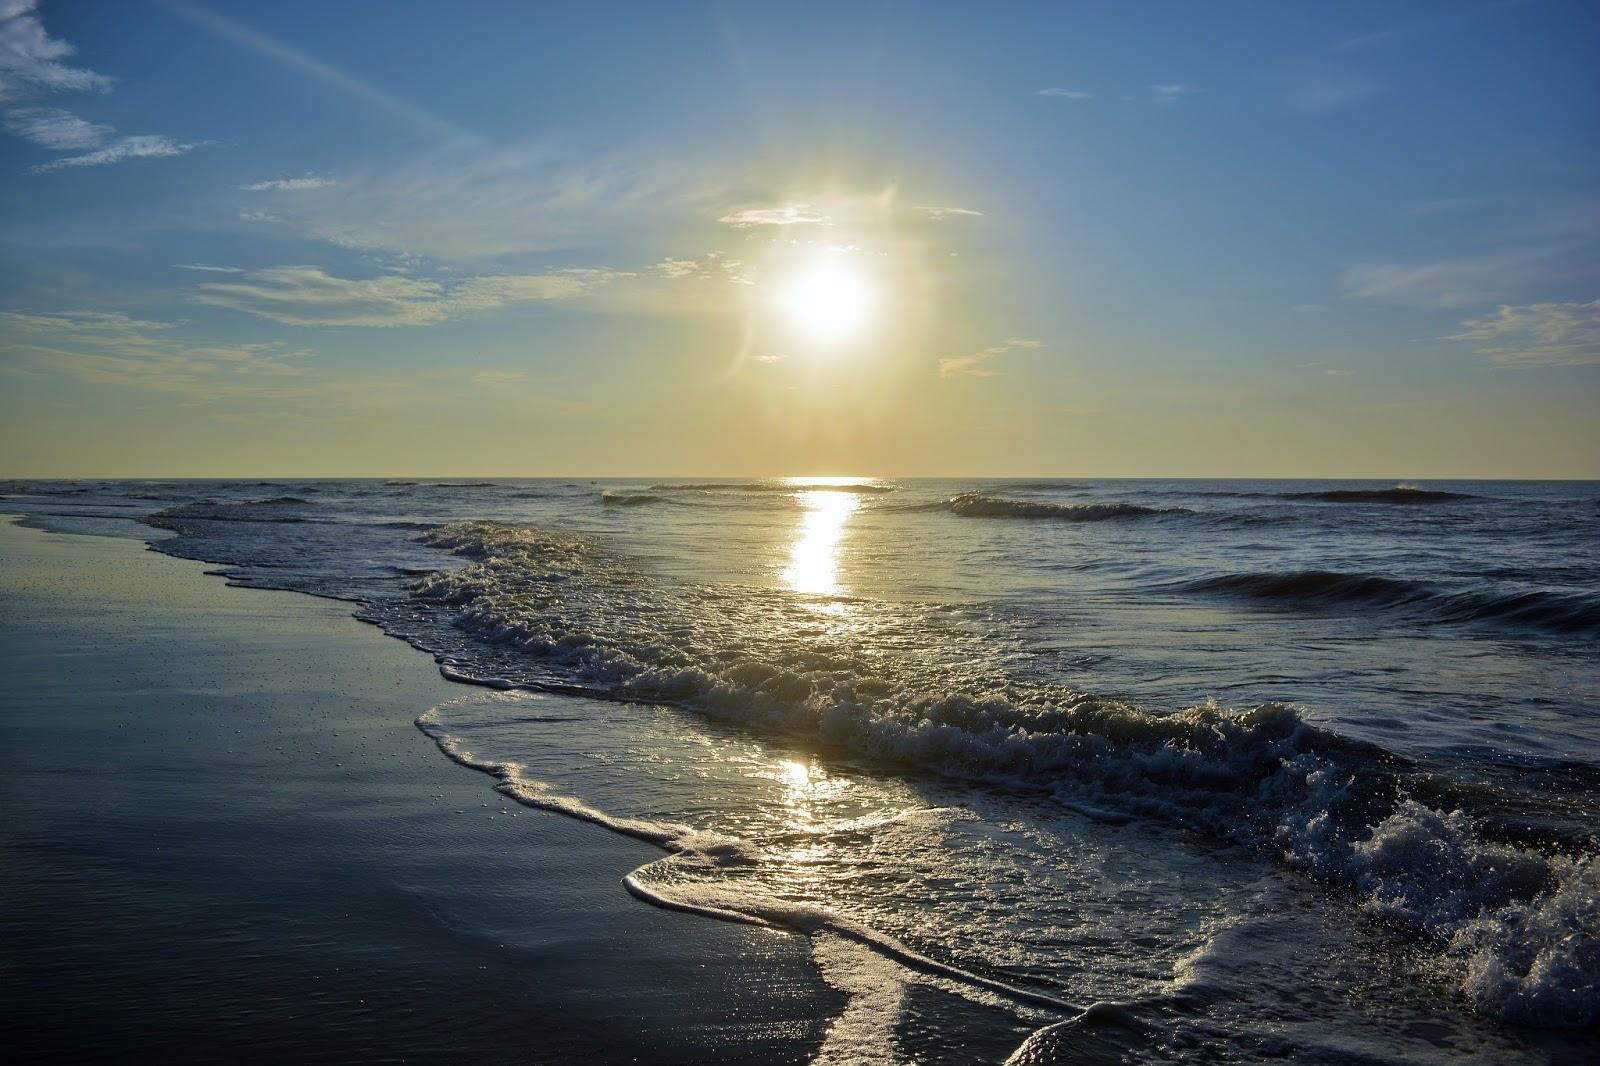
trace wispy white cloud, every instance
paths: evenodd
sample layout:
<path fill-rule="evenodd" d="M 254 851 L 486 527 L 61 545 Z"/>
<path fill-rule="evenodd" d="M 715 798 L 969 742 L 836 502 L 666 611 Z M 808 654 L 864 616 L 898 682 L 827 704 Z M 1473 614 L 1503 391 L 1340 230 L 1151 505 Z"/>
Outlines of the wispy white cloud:
<path fill-rule="evenodd" d="M 334 180 L 313 176 L 297 178 L 266 180 L 240 186 L 241 191 L 259 192 L 266 191 L 301 191 L 328 188 L 337 184 Z"/>
<path fill-rule="evenodd" d="M 668 257 L 656 264 L 654 268 L 657 273 L 665 277 L 674 278 L 697 276 L 701 270 L 701 265 L 697 260 Z"/>
<path fill-rule="evenodd" d="M 115 334 L 125 337 L 157 330 L 168 330 L 176 328 L 184 323 L 136 319 L 123 313 L 82 310 L 70 310 L 61 312 L 38 314 L 23 312 L 0 312 L 0 322 L 15 329 L 101 336 Z"/>
<path fill-rule="evenodd" d="M 715 281 L 748 284 L 753 283 L 747 264 L 741 259 L 728 256 L 721 252 L 713 250 L 698 257 L 667 257 L 655 264 L 650 272 L 659 278 L 688 281 Z"/>
<path fill-rule="evenodd" d="M 0 103 L 12 103 L 51 92 L 92 90 L 109 91 L 114 80 L 89 70 L 67 66 L 59 61 L 77 51 L 71 44 L 50 37 L 34 14 L 35 0 L 0 0 Z M 92 123 L 62 109 L 31 106 L 8 108 L 3 122 L 8 131 L 49 150 L 82 152 L 30 167 L 29 173 L 43 173 L 69 168 L 99 166 L 134 158 L 167 157 L 184 154 L 196 147 L 162 135 L 132 135 L 113 139 L 114 127 Z"/>
<path fill-rule="evenodd" d="M 1198 93 L 1199 89 L 1191 85 L 1180 83 L 1167 83 L 1150 86 L 1156 103 L 1165 105 L 1173 103 L 1186 96 Z"/>
<path fill-rule="evenodd" d="M 440 149 L 399 162 L 378 161 L 341 171 L 337 182 L 305 194 L 271 194 L 271 216 L 251 215 L 246 221 L 278 224 L 297 234 L 359 252 L 464 263 L 552 250 L 603 238 L 609 231 L 627 229 L 641 216 L 683 209 L 695 185 L 680 163 L 602 156 L 579 159 L 533 145 L 491 151 Z"/>
<path fill-rule="evenodd" d="M 485 311 L 513 304 L 577 299 L 629 274 L 580 267 L 542 275 L 494 275 L 447 281 L 389 275 L 363 279 L 340 278 L 310 266 L 286 266 L 251 272 L 240 282 L 204 282 L 189 295 L 195 303 L 233 309 L 288 325 L 382 327 L 425 326 L 467 313 Z"/>
<path fill-rule="evenodd" d="M 923 206 L 914 209 L 932 221 L 943 221 L 953 217 L 967 216 L 972 217 L 981 217 L 984 213 L 978 210 L 956 207 Z"/>
<path fill-rule="evenodd" d="M 118 312 L 66 311 L 53 313 L 0 312 L 0 349 L 18 355 L 30 372 L 64 374 L 82 381 L 179 394 L 197 399 L 216 399 L 260 394 L 264 383 L 295 377 L 305 372 L 301 360 L 316 353 L 308 349 L 292 349 L 278 342 L 231 344 L 190 343 L 175 334 L 186 323 L 136 319 Z"/>
<path fill-rule="evenodd" d="M 90 123 L 64 110 L 52 108 L 29 107 L 12 109 L 5 116 L 5 127 L 10 132 L 43 147 L 54 150 L 79 150 L 99 147 L 114 131 L 112 127 Z"/>
<path fill-rule="evenodd" d="M 1522 305 L 1503 305 L 1493 314 L 1465 320 L 1461 331 L 1447 336 L 1448 340 L 1490 342 L 1474 351 L 1507 368 L 1527 368 L 1600 364 L 1600 298 L 1584 303 L 1542 303 Z"/>
<path fill-rule="evenodd" d="M 43 173 L 69 168 L 100 166 L 135 158 L 157 158 L 179 156 L 192 151 L 197 145 L 190 143 L 181 143 L 163 135 L 135 135 L 121 138 L 104 148 L 80 155 L 60 158 L 28 168 L 31 173 Z"/>
<path fill-rule="evenodd" d="M 1371 32 L 1339 41 L 1326 49 L 1330 54 L 1360 51 L 1386 46 L 1414 37 L 1428 34 L 1459 20 L 1467 20 L 1503 9 L 1522 6 L 1524 0 L 1493 0 L 1487 3 L 1454 8 L 1432 17 Z"/>
<path fill-rule="evenodd" d="M 1040 89 L 1035 91 L 1034 95 L 1048 97 L 1064 98 L 1078 101 L 1090 99 L 1092 94 L 1084 91 L 1058 87 L 1051 87 Z"/>
<path fill-rule="evenodd" d="M 37 6 L 35 0 L 10 0 L 0 5 L 0 104 L 42 92 L 95 90 L 108 91 L 113 84 L 113 78 L 85 69 L 68 66 L 59 61 L 76 54 L 76 48 L 67 42 L 51 38 L 33 12 Z"/>
<path fill-rule="evenodd" d="M 218 266 L 206 264 L 193 263 L 191 264 L 175 264 L 177 269 L 192 271 L 231 274 L 244 273 L 244 268 Z"/>
<path fill-rule="evenodd" d="M 1430 309 L 1463 308 L 1493 303 L 1538 276 L 1541 262 L 1549 256 L 1544 249 L 1420 262 L 1358 265 L 1346 271 L 1341 278 L 1342 291 L 1348 296 Z"/>
<path fill-rule="evenodd" d="M 1010 338 L 1001 343 L 968 355 L 938 359 L 940 378 L 961 376 L 980 377 L 995 377 L 999 372 L 991 365 L 999 358 L 1009 352 L 1020 349 L 1037 349 L 1043 346 L 1041 341 L 1025 338 Z"/>
<path fill-rule="evenodd" d="M 764 225 L 829 225 L 831 220 L 812 210 L 809 204 L 799 203 L 769 208 L 749 208 L 730 212 L 719 218 L 719 222 L 739 228 L 746 228 Z"/>

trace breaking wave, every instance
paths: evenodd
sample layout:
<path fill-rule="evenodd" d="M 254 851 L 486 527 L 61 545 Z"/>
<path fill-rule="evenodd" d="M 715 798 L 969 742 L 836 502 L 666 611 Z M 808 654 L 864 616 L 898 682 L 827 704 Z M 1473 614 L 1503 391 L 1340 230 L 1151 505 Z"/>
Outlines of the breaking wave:
<path fill-rule="evenodd" d="M 1065 503 L 1020 500 L 977 493 L 966 493 L 929 508 L 947 510 L 962 517 L 1045 519 L 1079 522 L 1088 522 L 1194 512 L 1182 507 L 1151 507 L 1118 502 L 1106 503 Z"/>
<path fill-rule="evenodd" d="M 608 506 L 638 506 L 658 502 L 663 499 L 660 495 L 649 493 L 633 493 L 609 490 L 603 490 L 600 495 L 601 502 Z"/>
<path fill-rule="evenodd" d="M 1118 817 L 1151 817 L 1274 851 L 1305 872 L 1356 888 L 1367 910 L 1408 923 L 1433 938 L 1459 989 L 1484 1013 L 1546 1025 L 1589 1025 L 1600 1017 L 1600 870 L 1592 841 L 1572 841 L 1569 855 L 1496 843 L 1469 810 L 1440 811 L 1404 798 L 1408 766 L 1393 754 L 1331 733 L 1284 704 L 1229 711 L 1210 702 L 1171 714 L 1006 675 L 994 633 L 955 629 L 933 608 L 863 601 L 835 632 L 770 590 L 658 583 L 588 536 L 476 521 L 440 527 L 420 539 L 472 561 L 461 569 L 424 576 L 413 585 L 415 600 L 447 610 L 451 626 L 468 637 L 445 662 L 450 675 L 502 686 L 561 687 L 607 698 L 669 703 L 867 758 L 969 780 L 1020 784 L 1052 791 L 1065 803 Z M 907 633 L 920 633 L 928 653 L 909 658 L 898 651 Z"/>

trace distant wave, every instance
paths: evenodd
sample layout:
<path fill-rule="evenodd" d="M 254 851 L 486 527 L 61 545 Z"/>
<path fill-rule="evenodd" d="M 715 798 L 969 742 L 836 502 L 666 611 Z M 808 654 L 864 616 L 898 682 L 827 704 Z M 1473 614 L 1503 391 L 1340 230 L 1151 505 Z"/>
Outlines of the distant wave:
<path fill-rule="evenodd" d="M 1308 570 L 1302 571 L 1231 574 L 1197 580 L 1183 585 L 1184 591 L 1229 594 L 1302 603 L 1360 603 L 1389 608 L 1409 608 L 1446 622 L 1493 622 L 1565 633 L 1600 632 L 1600 600 L 1576 595 L 1540 591 L 1482 592 L 1450 592 L 1424 582 L 1369 574 Z"/>
<path fill-rule="evenodd" d="M 870 494 L 890 493 L 896 490 L 894 486 L 865 482 L 855 482 L 839 484 L 821 484 L 774 482 L 697 482 L 693 483 L 663 483 L 650 486 L 652 492 L 712 492 L 716 491 L 766 493 L 786 493 L 819 491 Z"/>
<path fill-rule="evenodd" d="M 419 483 L 410 480 L 396 479 L 390 479 L 383 482 L 384 486 L 395 487 L 414 486 Z"/>
<path fill-rule="evenodd" d="M 186 528 L 184 522 L 189 520 L 295 523 L 309 520 L 300 511 L 318 507 L 315 503 L 297 497 L 281 496 L 272 498 L 252 501 L 222 502 L 207 500 L 181 504 L 159 510 L 141 519 L 145 524 L 182 533 Z"/>
<path fill-rule="evenodd" d="M 633 493 L 610 490 L 604 490 L 600 495 L 601 503 L 610 506 L 638 506 L 658 502 L 663 498 L 659 495 L 648 493 Z"/>
<path fill-rule="evenodd" d="M 1335 503 L 1419 504 L 1440 503 L 1476 498 L 1471 495 L 1438 490 L 1429 490 L 1403 484 L 1385 489 L 1330 490 L 1281 494 L 1281 498 L 1292 499 L 1309 499 Z"/>
<path fill-rule="evenodd" d="M 1083 522 L 1145 517 L 1176 513 L 1192 513 L 1186 508 L 1159 508 L 1118 502 L 1102 503 L 1063 503 L 1019 500 L 978 493 L 966 493 L 954 497 L 937 507 L 963 517 L 1042 519 Z"/>
<path fill-rule="evenodd" d="M 1086 486 L 1063 481 L 1043 480 L 1033 481 L 1003 481 L 999 483 L 999 487 L 1014 491 L 1060 491 L 1083 490 Z"/>

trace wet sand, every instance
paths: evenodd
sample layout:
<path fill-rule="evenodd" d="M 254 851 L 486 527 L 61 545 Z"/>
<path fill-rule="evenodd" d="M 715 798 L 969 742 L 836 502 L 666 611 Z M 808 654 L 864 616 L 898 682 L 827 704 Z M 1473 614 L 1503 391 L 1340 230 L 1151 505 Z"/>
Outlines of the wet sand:
<path fill-rule="evenodd" d="M 0 744 L 8 765 L 0 784 L 0 982 L 10 1055 L 31 1060 L 217 1059 L 451 1062 L 480 1054 L 510 1061 L 808 1062 L 843 999 L 820 982 L 802 938 L 655 910 L 629 897 L 619 879 L 660 852 L 595 828 L 505 803 L 484 778 L 450 763 L 412 724 L 418 713 L 463 691 L 439 677 L 426 657 L 349 617 L 350 606 L 291 594 L 229 588 L 200 564 L 158 555 L 134 539 L 51 534 L 0 523 L 0 656 L 8 683 L 0 697 Z"/>

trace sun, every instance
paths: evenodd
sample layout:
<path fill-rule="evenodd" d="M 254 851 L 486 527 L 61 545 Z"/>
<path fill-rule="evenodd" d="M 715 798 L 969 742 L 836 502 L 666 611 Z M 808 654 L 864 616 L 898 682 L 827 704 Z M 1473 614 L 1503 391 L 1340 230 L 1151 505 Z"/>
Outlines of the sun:
<path fill-rule="evenodd" d="M 780 283 L 777 289 L 777 308 L 800 336 L 818 345 L 836 345 L 859 335 L 869 322 L 873 310 L 874 292 L 868 280 L 850 264 L 832 256 L 803 266 Z"/>

